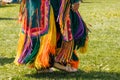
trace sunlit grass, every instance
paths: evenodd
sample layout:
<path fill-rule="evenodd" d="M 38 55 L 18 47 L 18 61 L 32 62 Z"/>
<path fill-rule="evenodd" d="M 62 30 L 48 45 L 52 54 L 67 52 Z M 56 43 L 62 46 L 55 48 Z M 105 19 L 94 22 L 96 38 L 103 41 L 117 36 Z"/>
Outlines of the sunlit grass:
<path fill-rule="evenodd" d="M 74 73 L 56 72 L 49 74 L 50 73 L 44 74 L 35 74 L 35 70 L 34 69 L 30 69 L 24 65 L 19 67 L 13 64 L 13 61 L 16 54 L 17 42 L 17 41 L 19 37 L 18 35 L 20 30 L 20 25 L 17 21 L 19 8 L 19 4 L 11 4 L 4 6 L 0 6 L 0 80 L 45 80 L 53 79 L 70 80 L 77 80 L 75 79 L 82 80 L 86 79 L 91 80 L 95 79 L 104 80 L 119 80 L 120 78 L 120 32 L 120 27 L 119 29 L 120 23 L 120 4 L 119 0 L 101 0 L 103 1 L 97 0 L 84 0 L 84 3 L 81 3 L 79 10 L 83 18 L 86 23 L 92 25 L 92 27 L 88 26 L 90 28 L 91 32 L 90 34 L 89 32 L 89 39 L 88 52 L 85 54 L 79 54 L 80 62 L 79 69 L 80 69 L 78 73 Z"/>

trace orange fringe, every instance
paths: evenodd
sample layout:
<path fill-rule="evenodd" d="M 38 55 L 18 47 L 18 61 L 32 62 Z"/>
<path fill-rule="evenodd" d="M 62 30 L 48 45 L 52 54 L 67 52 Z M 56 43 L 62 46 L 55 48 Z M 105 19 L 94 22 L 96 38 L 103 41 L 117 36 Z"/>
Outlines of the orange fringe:
<path fill-rule="evenodd" d="M 79 64 L 79 60 L 77 61 L 72 60 L 68 63 L 70 63 L 71 67 L 73 67 L 77 69 L 78 69 Z M 77 57 L 78 56 L 76 52 L 76 51 L 75 49 L 73 55 L 74 53 Z"/>
<path fill-rule="evenodd" d="M 72 68 L 73 67 L 75 68 L 78 69 L 79 63 L 79 61 L 73 61 L 73 60 L 69 62 Z"/>

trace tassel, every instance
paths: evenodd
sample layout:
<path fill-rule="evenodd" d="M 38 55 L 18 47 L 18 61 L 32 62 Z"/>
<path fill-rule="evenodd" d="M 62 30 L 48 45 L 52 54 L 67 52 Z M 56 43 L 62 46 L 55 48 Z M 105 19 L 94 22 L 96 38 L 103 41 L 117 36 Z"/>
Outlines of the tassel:
<path fill-rule="evenodd" d="M 86 53 L 88 45 L 88 38 L 87 36 L 85 43 L 85 45 L 84 46 L 79 48 L 79 50 L 82 54 Z"/>

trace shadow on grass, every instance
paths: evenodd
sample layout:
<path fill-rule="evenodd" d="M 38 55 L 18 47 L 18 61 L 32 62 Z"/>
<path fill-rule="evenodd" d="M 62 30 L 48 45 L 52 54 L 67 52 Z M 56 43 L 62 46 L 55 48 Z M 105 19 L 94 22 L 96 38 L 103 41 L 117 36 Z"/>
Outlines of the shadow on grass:
<path fill-rule="evenodd" d="M 114 73 L 116 72 L 111 73 L 107 72 L 98 72 L 92 71 L 88 73 L 80 70 L 78 72 L 74 73 L 70 73 L 58 71 L 56 71 L 52 73 L 44 73 L 36 74 L 38 73 L 31 74 L 27 74 L 24 76 L 33 78 L 38 79 L 42 79 L 40 78 L 45 79 L 56 79 L 54 80 L 58 79 L 56 80 L 63 79 L 72 80 L 73 79 L 77 80 L 84 79 L 93 80 L 93 79 L 97 80 L 95 79 L 104 80 L 119 80 L 120 78 L 120 73 Z"/>
<path fill-rule="evenodd" d="M 19 20 L 16 18 L 0 18 L 0 20 Z"/>
<path fill-rule="evenodd" d="M 8 4 L 4 5 L 0 5 L 0 8 L 4 8 L 11 7 L 15 7 L 16 5 L 11 4 Z"/>
<path fill-rule="evenodd" d="M 1 57 L 0 58 L 0 67 L 2 64 L 2 66 L 6 64 L 12 63 L 14 59 L 14 58 Z"/>

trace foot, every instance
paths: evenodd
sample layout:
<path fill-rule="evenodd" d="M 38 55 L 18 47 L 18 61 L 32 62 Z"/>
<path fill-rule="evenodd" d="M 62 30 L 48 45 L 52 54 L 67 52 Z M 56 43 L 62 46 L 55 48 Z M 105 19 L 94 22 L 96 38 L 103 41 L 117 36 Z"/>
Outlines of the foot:
<path fill-rule="evenodd" d="M 59 63 L 55 62 L 54 65 L 54 67 L 60 70 L 62 70 L 68 72 L 77 72 L 79 70 L 73 67 L 70 66 L 72 65 L 69 65 L 65 66 Z"/>
<path fill-rule="evenodd" d="M 77 72 L 79 70 L 75 68 L 70 66 L 71 65 L 67 65 L 66 67 L 66 71 L 71 72 Z"/>
<path fill-rule="evenodd" d="M 47 68 L 49 69 L 43 69 L 37 70 L 37 73 L 52 73 L 53 71 L 53 69 L 51 68 Z"/>

